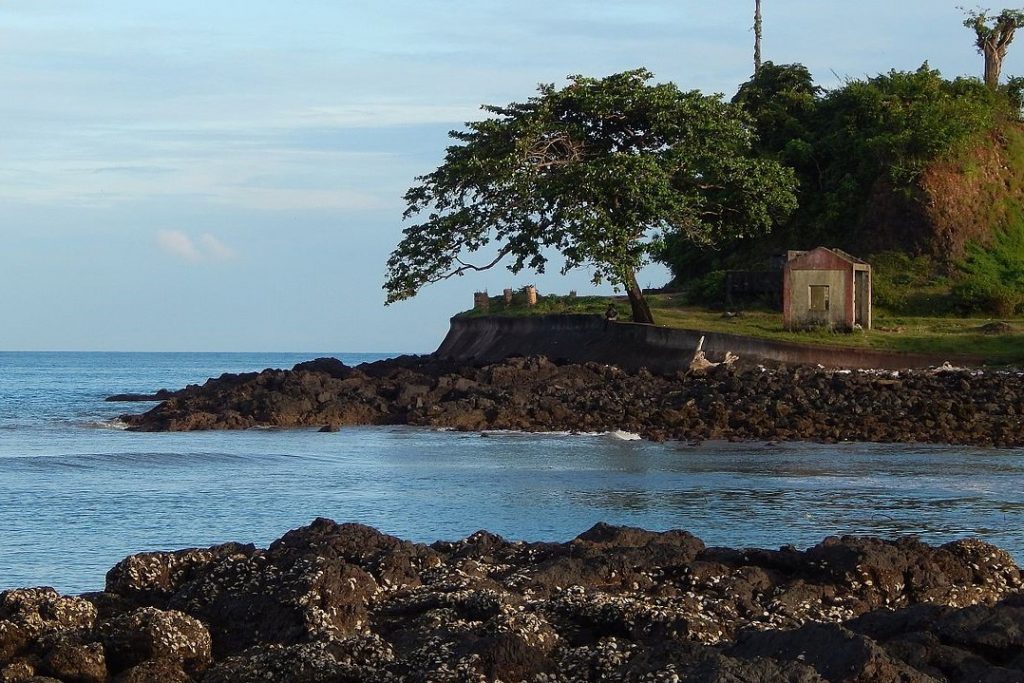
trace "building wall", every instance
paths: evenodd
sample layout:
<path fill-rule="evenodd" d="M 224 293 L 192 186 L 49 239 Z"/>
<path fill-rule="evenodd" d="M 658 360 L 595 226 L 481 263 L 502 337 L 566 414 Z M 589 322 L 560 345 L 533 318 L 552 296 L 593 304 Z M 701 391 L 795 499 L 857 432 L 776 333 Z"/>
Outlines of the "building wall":
<path fill-rule="evenodd" d="M 855 322 L 860 324 L 866 329 L 871 329 L 872 325 L 872 284 L 871 280 L 872 276 L 870 268 L 866 267 L 857 267 L 854 272 L 854 284 L 856 309 Z"/>
<path fill-rule="evenodd" d="M 826 325 L 834 327 L 848 327 L 851 313 L 850 307 L 851 273 L 839 270 L 801 270 L 790 269 L 787 276 L 788 296 L 786 316 L 786 326 L 797 328 L 819 325 Z M 821 313 L 810 310 L 810 286 L 829 286 L 829 310 Z"/>

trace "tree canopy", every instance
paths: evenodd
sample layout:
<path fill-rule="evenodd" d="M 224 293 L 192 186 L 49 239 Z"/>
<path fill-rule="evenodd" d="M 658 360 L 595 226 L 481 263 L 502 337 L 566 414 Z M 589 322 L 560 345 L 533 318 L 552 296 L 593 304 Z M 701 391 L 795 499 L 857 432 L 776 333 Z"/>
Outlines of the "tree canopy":
<path fill-rule="evenodd" d="M 802 64 L 776 64 L 769 60 L 760 67 L 750 80 L 740 86 L 732 102 L 740 106 L 752 116 L 757 136 L 755 146 L 758 151 L 790 165 L 802 159 L 806 152 L 804 148 L 809 137 L 819 98 L 824 91 L 815 85 L 810 71 Z"/>
<path fill-rule="evenodd" d="M 542 85 L 527 102 L 482 108 L 492 116 L 449 134 L 457 143 L 448 147 L 443 163 L 407 192 L 405 218 L 413 221 L 389 259 L 385 286 L 388 303 L 414 296 L 424 285 L 497 265 L 506 258 L 513 274 L 527 268 L 543 273 L 553 250 L 564 258 L 562 273 L 579 266 L 591 269 L 595 283 L 606 280 L 628 292 L 636 322 L 653 322 L 634 274 L 657 252 L 666 234 L 704 243 L 766 232 L 795 208 L 794 173 L 773 160 L 756 157 L 749 121 L 739 107 L 696 91 L 683 92 L 674 84 L 651 84 L 652 73 L 639 69 L 597 79 L 571 75 L 567 86 Z M 470 263 L 473 254 L 483 262 Z"/>

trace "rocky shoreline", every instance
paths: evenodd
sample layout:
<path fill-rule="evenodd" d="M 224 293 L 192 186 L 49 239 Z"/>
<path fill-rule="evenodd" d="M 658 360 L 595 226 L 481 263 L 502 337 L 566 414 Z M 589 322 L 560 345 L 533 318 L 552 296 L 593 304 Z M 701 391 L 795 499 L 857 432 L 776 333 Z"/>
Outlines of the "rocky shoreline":
<path fill-rule="evenodd" d="M 481 366 L 424 357 L 404 357 L 350 368 L 329 357 L 302 363 L 291 369 L 223 376 L 181 390 L 136 398 L 163 401 L 147 413 L 123 415 L 129 429 L 143 431 L 177 431 L 263 427 L 317 427 L 327 431 L 350 425 L 403 424 L 462 430 L 568 431 L 593 432 L 624 430 L 655 440 L 852 441 L 906 443 L 940 443 L 1003 447 L 1024 447 L 1024 374 L 1017 372 L 975 371 L 946 368 L 897 372 L 837 371 L 815 367 L 741 368 L 719 367 L 705 371 L 657 375 L 644 370 L 629 372 L 609 365 L 558 363 L 543 357 L 519 357 Z"/>
<path fill-rule="evenodd" d="M 600 524 L 567 543 L 515 543 L 482 531 L 458 542 L 410 543 L 364 526 L 321 520 L 286 534 L 264 550 L 240 544 L 130 556 L 108 571 L 104 591 L 66 597 L 47 587 L 0 592 L 0 682 L 128 683 L 293 681 L 300 683 L 431 681 L 529 681 L 852 682 L 1024 681 L 1024 576 L 1005 551 L 967 539 L 935 547 L 910 539 L 895 541 L 856 537 L 829 538 L 809 549 L 747 550 L 708 547 L 686 531 L 654 532 Z"/>

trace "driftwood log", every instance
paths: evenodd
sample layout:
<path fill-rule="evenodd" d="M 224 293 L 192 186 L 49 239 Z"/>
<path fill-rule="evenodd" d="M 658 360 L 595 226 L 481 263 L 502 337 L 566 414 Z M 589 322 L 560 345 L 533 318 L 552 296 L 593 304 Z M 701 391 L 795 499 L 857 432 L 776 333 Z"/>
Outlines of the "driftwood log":
<path fill-rule="evenodd" d="M 712 362 L 707 359 L 703 348 L 705 337 L 701 336 L 699 340 L 692 360 L 689 367 L 692 372 L 703 372 L 711 368 L 723 365 L 731 366 L 740 358 L 731 352 L 727 352 L 723 361 L 718 363 Z"/>

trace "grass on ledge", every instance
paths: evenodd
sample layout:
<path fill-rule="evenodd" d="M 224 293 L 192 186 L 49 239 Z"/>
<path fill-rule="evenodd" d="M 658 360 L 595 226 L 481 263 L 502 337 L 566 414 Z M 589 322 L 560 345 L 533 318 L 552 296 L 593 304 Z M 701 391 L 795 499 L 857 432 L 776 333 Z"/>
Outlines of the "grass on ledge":
<path fill-rule="evenodd" d="M 783 328 L 781 312 L 763 309 L 737 311 L 737 315 L 728 316 L 719 311 L 681 304 L 677 295 L 656 294 L 647 296 L 657 324 L 662 326 L 741 335 L 780 341 L 939 355 L 981 357 L 989 364 L 1024 366 L 1024 318 L 1005 319 L 1013 328 L 1013 332 L 998 334 L 987 333 L 980 328 L 994 319 L 978 317 L 922 317 L 894 316 L 876 308 L 873 330 L 838 333 L 825 330 L 790 332 Z M 462 317 L 478 317 L 486 315 L 523 316 L 550 314 L 604 314 L 609 303 L 617 304 L 620 320 L 629 320 L 629 305 L 625 297 L 571 296 L 539 296 L 537 307 L 527 307 L 524 293 L 517 292 L 510 307 L 501 296 L 491 298 L 489 312 L 469 311 L 458 314 Z"/>

